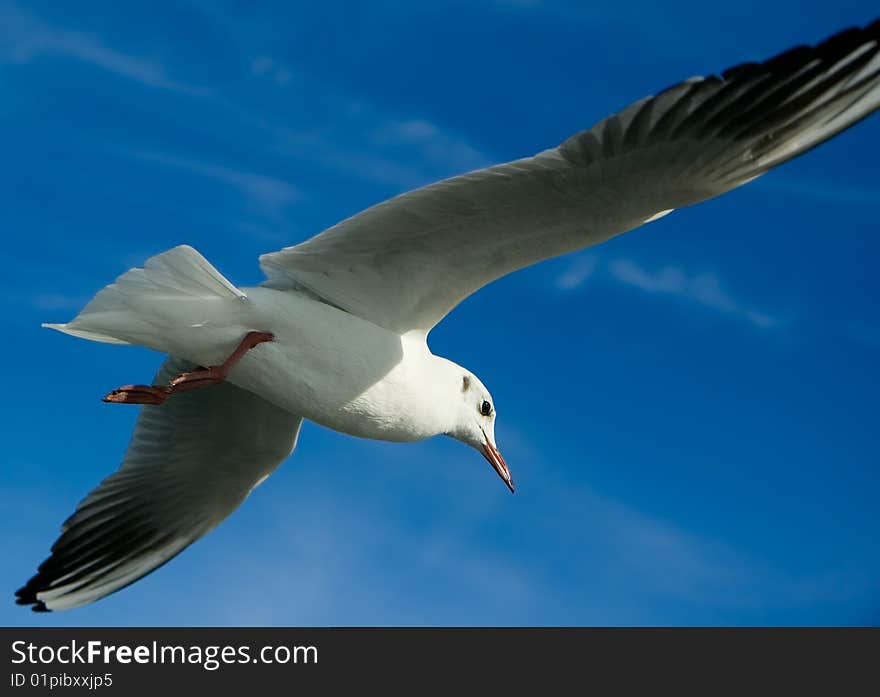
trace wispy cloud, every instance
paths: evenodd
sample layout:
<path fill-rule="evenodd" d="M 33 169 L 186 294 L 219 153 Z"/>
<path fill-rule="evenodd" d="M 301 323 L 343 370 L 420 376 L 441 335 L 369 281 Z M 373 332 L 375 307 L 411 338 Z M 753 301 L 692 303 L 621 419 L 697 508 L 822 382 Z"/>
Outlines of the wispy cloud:
<path fill-rule="evenodd" d="M 129 142 L 108 142 L 104 134 L 83 123 L 64 137 L 64 147 L 80 147 L 91 157 L 101 149 L 207 177 L 235 188 L 249 204 L 240 224 L 258 230 L 261 237 L 291 236 L 286 213 L 290 204 L 304 199 L 299 187 L 263 171 L 324 172 L 344 182 L 378 184 L 380 197 L 488 165 L 494 161 L 462 134 L 452 131 L 422 114 L 399 113 L 347 87 L 340 87 L 310 73 L 301 65 L 287 63 L 268 51 L 255 50 L 255 46 L 236 45 L 231 53 L 239 58 L 244 75 L 250 75 L 254 84 L 233 81 L 197 89 L 173 79 L 175 65 L 136 57 L 112 48 L 108 38 L 37 16 L 12 3 L 0 5 L 0 62 L 21 64 L 52 56 L 76 60 L 148 87 L 202 96 L 174 115 L 176 121 L 227 146 L 227 159 L 218 162 L 214 152 L 179 152 L 179 143 L 163 142 L 146 146 L 134 128 Z M 259 83 L 266 83 L 278 93 L 269 104 L 259 104 Z M 273 222 L 268 231 L 260 228 L 266 221 L 252 218 L 255 211 Z M 238 158 L 247 143 L 246 165 Z M 284 232 L 274 229 L 283 222 Z M 309 109 L 296 108 L 308 103 Z"/>
<path fill-rule="evenodd" d="M 593 491 L 582 492 L 583 497 L 589 500 L 601 521 L 607 544 L 614 549 L 619 562 L 641 577 L 652 579 L 648 582 L 658 592 L 687 596 L 691 601 L 705 602 L 715 598 L 726 588 L 744 584 L 757 573 L 756 564 L 736 551 L 722 544 Z"/>
<path fill-rule="evenodd" d="M 298 123 L 288 115 L 284 123 L 274 122 L 262 114 L 244 118 L 274 139 L 273 154 L 286 158 L 295 158 L 308 161 L 344 177 L 370 181 L 400 190 L 417 187 L 446 177 L 491 165 L 496 161 L 462 135 L 445 128 L 426 117 L 389 112 L 376 103 L 348 89 L 344 89 L 266 56 L 251 61 L 251 72 L 260 79 L 270 79 L 295 91 L 298 101 L 310 104 L 309 113 L 319 116 L 304 116 Z M 243 117 L 247 109 L 241 109 Z"/>
<path fill-rule="evenodd" d="M 715 273 L 707 272 L 690 273 L 677 266 L 668 266 L 654 272 L 650 271 L 631 259 L 618 259 L 609 264 L 610 275 L 621 284 L 632 286 L 650 294 L 670 295 L 721 312 L 741 317 L 760 327 L 773 327 L 778 321 L 768 314 L 742 305 L 731 296 Z"/>
<path fill-rule="evenodd" d="M 158 62 L 131 56 L 105 45 L 98 37 L 75 30 L 50 25 L 13 4 L 0 5 L 0 61 L 23 64 L 45 55 L 55 55 L 74 59 L 150 87 L 190 94 L 206 94 L 205 90 L 178 82 L 168 77 L 163 66 Z"/>
<path fill-rule="evenodd" d="M 427 119 L 409 119 L 385 113 L 380 109 L 350 95 L 337 94 L 330 98 L 326 111 L 328 118 L 318 127 L 307 126 L 299 129 L 288 126 L 263 125 L 274 133 L 277 144 L 277 154 L 304 158 L 343 176 L 388 185 L 398 190 L 413 188 L 450 176 L 490 165 L 494 161 L 462 136 L 444 129 Z M 329 95 L 325 92 L 321 97 L 327 101 Z"/>
<path fill-rule="evenodd" d="M 293 76 L 292 72 L 273 58 L 266 56 L 261 56 L 251 60 L 251 72 L 255 77 L 269 79 L 280 86 L 288 84 L 291 80 Z"/>
<path fill-rule="evenodd" d="M 344 88 L 312 74 L 299 65 L 292 65 L 268 54 L 251 54 L 248 68 L 256 79 L 273 83 L 295 95 L 297 103 L 309 104 L 308 111 L 297 109 L 286 111 L 284 121 L 274 120 L 264 112 L 252 113 L 247 106 L 226 100 L 225 106 L 237 112 L 239 122 L 256 128 L 273 139 L 272 154 L 286 159 L 295 158 L 310 162 L 341 176 L 387 185 L 396 190 L 414 188 L 449 176 L 496 164 L 496 159 L 489 156 L 462 134 L 450 130 L 422 115 L 410 115 L 384 109 L 381 105 L 348 88 Z"/>
<path fill-rule="evenodd" d="M 384 150 L 401 149 L 414 152 L 422 162 L 440 165 L 454 171 L 466 171 L 492 164 L 487 156 L 462 138 L 443 130 L 433 123 L 423 119 L 409 119 L 407 120 L 392 120 L 379 123 L 370 134 L 371 140 L 375 145 Z"/>
<path fill-rule="evenodd" d="M 40 293 L 30 297 L 31 305 L 38 310 L 77 310 L 82 308 L 89 300 L 88 296 L 74 295 L 68 295 L 60 293 Z"/>
<path fill-rule="evenodd" d="M 865 578 L 844 568 L 818 568 L 809 574 L 794 574 L 707 535 L 584 486 L 555 481 L 530 493 L 532 499 L 518 518 L 497 517 L 515 529 L 522 546 L 513 543 L 510 550 L 486 549 L 484 524 L 494 516 L 479 497 L 444 512 L 443 525 L 421 526 L 391 497 L 380 505 L 327 486 L 304 493 L 293 490 L 266 498 L 285 502 L 266 510 L 259 524 L 271 526 L 255 545 L 243 546 L 239 558 L 225 548 L 223 556 L 201 546 L 195 568 L 207 568 L 224 581 L 205 610 L 224 623 L 241 624 L 529 624 L 538 611 L 546 624 L 617 624 L 640 618 L 640 623 L 675 623 L 676 614 L 667 609 L 670 602 L 694 608 L 709 607 L 729 618 L 765 605 L 780 608 L 814 605 L 868 592 Z M 594 570 L 601 567 L 623 591 L 657 600 L 657 608 L 628 616 L 624 606 L 613 607 L 618 593 Z M 535 539 L 565 541 L 560 547 L 527 552 Z M 239 601 L 249 587 L 262 589 L 244 605 Z"/>
<path fill-rule="evenodd" d="M 870 579 L 861 571 L 844 565 L 815 568 L 806 573 L 793 571 L 730 545 L 699 530 L 683 526 L 656 513 L 646 511 L 587 487 L 569 485 L 554 494 L 557 515 L 572 520 L 583 516 L 582 510 L 590 510 L 595 534 L 594 555 L 606 555 L 603 562 L 617 574 L 639 579 L 640 592 L 653 594 L 668 599 L 676 597 L 690 604 L 714 607 L 732 618 L 743 612 L 769 605 L 778 609 L 834 603 L 842 598 L 858 596 L 870 592 Z M 675 620 L 671 617 L 660 615 L 665 623 Z"/>
<path fill-rule="evenodd" d="M 672 297 L 744 320 L 758 327 L 769 328 L 778 325 L 780 320 L 770 313 L 747 306 L 735 298 L 725 287 L 721 279 L 715 272 L 691 272 L 679 266 L 666 266 L 652 271 L 633 259 L 619 258 L 601 264 L 602 278 L 626 286 L 637 289 L 647 294 Z M 599 259 L 594 256 L 576 258 L 568 268 L 555 279 L 556 287 L 569 291 L 580 287 L 600 269 Z"/>
<path fill-rule="evenodd" d="M 584 284 L 593 274 L 597 269 L 599 262 L 598 258 L 594 256 L 578 257 L 567 269 L 556 278 L 556 286 L 563 290 L 572 290 L 577 288 Z"/>
<path fill-rule="evenodd" d="M 77 293 L 30 291 L 26 288 L 6 288 L 0 294 L 0 303 L 13 307 L 28 307 L 41 312 L 68 311 L 79 310 L 86 305 L 91 296 Z"/>
<path fill-rule="evenodd" d="M 261 208 L 263 212 L 273 216 L 281 213 L 286 206 L 303 198 L 302 192 L 295 186 L 283 180 L 263 174 L 231 168 L 220 165 L 183 158 L 161 153 L 143 152 L 131 152 L 131 156 L 144 161 L 153 162 L 169 167 L 184 170 L 222 182 L 235 188 Z"/>
<path fill-rule="evenodd" d="M 426 624 L 467 624 L 512 621 L 506 608 L 515 607 L 520 616 L 534 598 L 545 597 L 546 590 L 533 586 L 537 579 L 525 567 L 506 557 L 489 553 L 453 532 L 436 529 L 417 529 L 358 501 L 343 500 L 314 491 L 310 499 L 294 493 L 296 516 L 291 516 L 288 506 L 269 509 L 275 549 L 283 548 L 285 553 L 279 556 L 260 543 L 247 548 L 232 564 L 226 554 L 215 571 L 226 578 L 211 612 L 224 623 L 239 624 Z M 451 588 L 466 589 L 469 596 L 480 599 L 480 613 L 473 614 L 473 601 L 460 603 Z M 262 589 L 246 606 L 240 603 L 242 588 L 255 583 Z M 236 568 L 250 568 L 249 578 L 234 573 Z"/>
<path fill-rule="evenodd" d="M 256 79 L 288 91 L 298 104 L 310 104 L 308 111 L 284 105 L 284 115 L 274 118 L 270 110 L 253 108 L 251 93 L 246 98 L 218 86 L 201 88 L 186 84 L 172 78 L 168 67 L 157 60 L 134 56 L 114 48 L 101 36 L 50 23 L 13 3 L 0 5 L 0 62 L 23 64 L 44 56 L 59 56 L 78 61 L 149 87 L 208 98 L 200 102 L 211 113 L 191 116 L 202 120 L 196 126 L 203 132 L 218 116 L 235 121 L 238 136 L 261 147 L 264 155 L 313 164 L 342 177 L 386 185 L 394 191 L 412 188 L 455 174 L 487 166 L 495 162 L 462 134 L 450 131 L 425 116 L 388 111 L 379 104 L 351 90 L 334 85 L 272 55 L 235 46 L 243 62 L 242 68 Z M 236 186 L 252 198 L 277 209 L 292 199 L 292 187 L 281 185 L 273 179 L 220 167 L 198 166 L 186 167 Z"/>

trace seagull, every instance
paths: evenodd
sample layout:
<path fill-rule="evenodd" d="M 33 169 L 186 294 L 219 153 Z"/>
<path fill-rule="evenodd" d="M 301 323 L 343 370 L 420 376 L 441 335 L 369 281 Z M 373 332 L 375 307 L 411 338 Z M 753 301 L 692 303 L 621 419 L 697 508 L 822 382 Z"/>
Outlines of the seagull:
<path fill-rule="evenodd" d="M 155 570 L 219 524 L 292 453 L 304 418 L 357 437 L 409 443 L 445 434 L 482 453 L 512 493 L 515 483 L 495 440 L 496 406 L 485 384 L 469 370 L 431 352 L 426 341 L 431 329 L 466 297 L 500 277 L 543 260 L 592 246 L 682 208 L 738 187 L 845 130 L 880 107 L 880 19 L 867 26 L 845 30 L 814 46 L 799 46 L 762 62 L 741 64 L 715 76 L 691 78 L 634 103 L 540 154 L 447 179 L 384 201 L 299 244 L 259 257 L 267 280 L 258 287 L 237 288 L 192 247 L 181 245 L 154 257 L 101 290 L 70 323 L 43 325 L 88 340 L 144 346 L 169 355 L 150 385 L 125 385 L 104 396 L 106 402 L 143 405 L 123 463 L 80 502 L 37 572 L 17 593 L 17 603 L 42 611 L 75 608 L 109 595 Z"/>

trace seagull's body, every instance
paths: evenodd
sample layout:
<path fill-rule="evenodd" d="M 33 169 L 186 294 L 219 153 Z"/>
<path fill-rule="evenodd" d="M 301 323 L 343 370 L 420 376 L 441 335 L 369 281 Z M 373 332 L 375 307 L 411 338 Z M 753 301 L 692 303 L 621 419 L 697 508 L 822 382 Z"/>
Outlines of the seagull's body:
<path fill-rule="evenodd" d="M 512 490 L 513 482 L 494 441 L 495 409 L 489 392 L 472 372 L 429 351 L 428 332 L 465 297 L 503 275 L 545 259 L 581 249 L 741 185 L 846 129 L 880 107 L 880 20 L 863 29 L 849 29 L 814 47 L 798 47 L 765 62 L 736 66 L 719 77 L 693 78 L 634 104 L 541 154 L 439 182 L 381 203 L 296 246 L 260 257 L 266 284 L 239 289 L 190 246 L 175 247 L 125 274 L 98 294 L 70 324 L 48 326 L 91 340 L 142 345 L 170 355 L 151 386 L 123 386 L 104 399 L 145 404 L 122 466 L 80 503 L 38 573 L 17 593 L 19 602 L 43 611 L 75 607 L 107 595 L 149 573 L 221 522 L 293 451 L 303 418 L 354 436 L 404 442 L 447 434 L 481 451 Z"/>
<path fill-rule="evenodd" d="M 462 377 L 470 372 L 430 352 L 424 332 L 413 332 L 401 335 L 299 292 L 252 288 L 247 290 L 253 311 L 242 318 L 240 336 L 251 327 L 264 327 L 274 335 L 274 340 L 256 348 L 246 356 L 231 374 L 230 381 L 293 413 L 332 429 L 354 436 L 398 442 L 414 442 L 446 432 L 453 426 L 446 385 L 459 386 Z M 209 365 L 223 360 L 217 348 L 230 344 L 208 340 L 195 363 Z"/>
<path fill-rule="evenodd" d="M 299 291 L 256 287 L 239 289 L 242 297 L 199 298 L 196 303 L 166 302 L 167 313 L 161 327 L 115 329 L 115 338 L 137 343 L 170 355 L 181 357 L 199 366 L 220 364 L 245 333 L 257 329 L 272 333 L 274 339 L 249 351 L 230 372 L 228 381 L 254 393 L 285 410 L 335 430 L 361 437 L 400 442 L 418 441 L 442 432 L 449 416 L 443 413 L 443 379 L 451 370 L 462 376 L 468 371 L 430 353 L 423 331 L 400 335 Z M 182 246 L 164 254 L 202 259 L 194 249 Z M 150 265 L 160 264 L 165 257 L 159 255 Z"/>

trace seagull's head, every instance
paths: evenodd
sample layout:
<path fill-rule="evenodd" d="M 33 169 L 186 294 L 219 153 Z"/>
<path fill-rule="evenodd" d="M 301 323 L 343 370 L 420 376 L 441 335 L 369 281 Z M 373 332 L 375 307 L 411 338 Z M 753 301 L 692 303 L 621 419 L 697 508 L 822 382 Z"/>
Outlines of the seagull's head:
<path fill-rule="evenodd" d="M 496 411 L 493 399 L 483 384 L 472 374 L 466 372 L 459 375 L 456 388 L 457 394 L 456 402 L 455 427 L 447 434 L 481 452 L 510 490 L 514 492 L 514 485 L 510 472 L 504 459 L 498 450 L 495 440 L 495 429 Z"/>

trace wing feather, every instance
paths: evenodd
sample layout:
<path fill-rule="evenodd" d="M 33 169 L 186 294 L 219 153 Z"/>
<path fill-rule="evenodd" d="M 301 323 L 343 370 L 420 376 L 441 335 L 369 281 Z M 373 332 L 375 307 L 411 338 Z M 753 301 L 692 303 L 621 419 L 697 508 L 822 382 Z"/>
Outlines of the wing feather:
<path fill-rule="evenodd" d="M 40 565 L 37 574 L 16 592 L 18 604 L 31 605 L 35 611 L 66 609 L 86 604 L 120 589 L 159 567 L 213 528 L 234 511 L 254 487 L 271 472 L 293 451 L 302 420 L 227 382 L 213 387 L 182 393 L 162 405 L 143 407 L 123 464 L 84 499 L 62 526 L 62 534 L 53 546 L 51 556 Z M 156 377 L 156 383 L 163 383 L 194 366 L 174 358 L 167 360 Z"/>
<path fill-rule="evenodd" d="M 815 46 L 799 46 L 761 63 L 747 63 L 725 70 L 720 77 L 692 78 L 637 102 L 551 149 L 530 157 L 445 180 L 382 202 L 298 245 L 261 257 L 262 266 L 273 287 L 306 289 L 330 303 L 395 331 L 429 330 L 464 298 L 498 277 L 545 259 L 593 245 L 659 217 L 659 213 L 711 198 L 740 185 L 848 128 L 880 107 L 880 19 L 866 27 L 846 30 Z"/>

